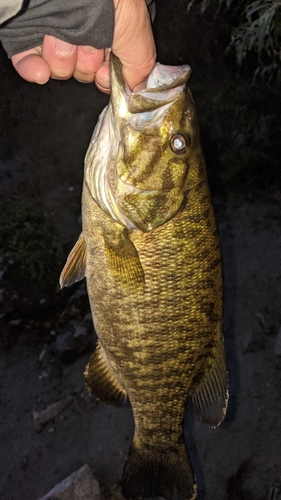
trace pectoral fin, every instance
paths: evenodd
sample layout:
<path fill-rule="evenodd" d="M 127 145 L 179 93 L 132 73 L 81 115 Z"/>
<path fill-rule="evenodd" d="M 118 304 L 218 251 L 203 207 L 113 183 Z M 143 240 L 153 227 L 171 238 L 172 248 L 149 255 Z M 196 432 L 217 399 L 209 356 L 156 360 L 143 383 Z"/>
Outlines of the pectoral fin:
<path fill-rule="evenodd" d="M 107 404 L 110 404 L 114 406 L 121 406 L 124 401 L 126 400 L 127 394 L 126 392 L 113 375 L 107 363 L 100 344 L 98 341 L 95 352 L 92 355 L 88 364 L 85 369 L 84 375 L 87 387 L 92 394 L 101 401 Z"/>
<path fill-rule="evenodd" d="M 221 338 L 218 344 L 216 355 L 210 368 L 207 370 L 199 384 L 192 395 L 192 401 L 195 409 L 200 419 L 204 422 L 214 427 L 218 426 L 223 420 L 225 416 L 228 402 L 228 380 L 223 339 Z"/>
<path fill-rule="evenodd" d="M 112 237 L 104 236 L 106 254 L 111 271 L 116 280 L 120 280 L 127 285 L 138 286 L 144 284 L 144 274 L 138 254 L 136 249 L 125 230 L 122 231 Z"/>
<path fill-rule="evenodd" d="M 69 255 L 66 263 L 64 267 L 60 276 L 60 285 L 62 289 L 65 286 L 69 286 L 73 284 L 78 281 L 82 280 L 85 276 L 86 272 L 86 244 L 82 233 L 81 233 L 78 240 Z"/>

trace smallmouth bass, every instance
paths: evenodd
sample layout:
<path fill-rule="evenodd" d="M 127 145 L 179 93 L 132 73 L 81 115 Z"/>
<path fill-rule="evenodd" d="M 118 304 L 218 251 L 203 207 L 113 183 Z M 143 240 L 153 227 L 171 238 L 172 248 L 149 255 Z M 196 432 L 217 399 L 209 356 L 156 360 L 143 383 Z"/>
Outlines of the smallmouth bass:
<path fill-rule="evenodd" d="M 82 207 L 83 230 L 61 274 L 60 286 L 68 286 L 86 276 L 91 309 L 98 342 L 85 371 L 86 383 L 91 393 L 103 402 L 119 406 L 129 397 L 134 416 L 135 432 L 123 472 L 122 491 L 127 498 L 144 498 L 160 496 L 168 500 L 188 500 L 196 498 L 196 485 L 184 439 L 183 424 L 186 401 L 190 396 L 200 419 L 215 428 L 225 417 L 228 398 L 228 382 L 222 330 L 222 302 L 223 288 L 220 243 L 208 185 L 205 163 L 200 143 L 199 130 L 194 103 L 187 82 L 191 71 L 189 66 L 173 67 L 157 64 L 149 77 L 146 90 L 133 94 L 124 84 L 120 61 L 111 53 L 111 99 L 98 121 L 86 155 Z"/>

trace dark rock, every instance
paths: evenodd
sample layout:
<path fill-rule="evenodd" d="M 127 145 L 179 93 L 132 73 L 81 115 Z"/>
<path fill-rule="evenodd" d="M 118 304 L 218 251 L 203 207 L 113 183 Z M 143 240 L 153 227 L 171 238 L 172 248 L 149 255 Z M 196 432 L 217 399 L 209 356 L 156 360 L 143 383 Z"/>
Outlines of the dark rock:
<path fill-rule="evenodd" d="M 51 353 L 58 359 L 65 363 L 70 364 L 74 362 L 77 358 L 93 349 L 93 338 L 92 331 L 83 321 L 81 324 L 75 320 L 68 323 L 63 331 L 57 335 L 55 342 L 51 345 Z"/>
<path fill-rule="evenodd" d="M 280 357 L 281 357 L 281 329 L 280 327 L 277 333 L 274 347 L 274 351 L 273 351 L 275 356 Z"/>
<path fill-rule="evenodd" d="M 241 349 L 242 353 L 253 352 L 261 350 L 264 348 L 264 340 L 259 333 L 255 332 L 251 329 L 250 329 L 246 331 L 245 330 L 243 337 L 242 336 Z"/>
<path fill-rule="evenodd" d="M 59 413 L 71 403 L 73 399 L 71 396 L 67 396 L 65 399 L 51 404 L 42 410 L 40 411 L 33 411 L 33 419 L 35 428 L 39 433 L 45 424 L 56 417 Z M 49 429 L 49 433 L 54 431 Z"/>

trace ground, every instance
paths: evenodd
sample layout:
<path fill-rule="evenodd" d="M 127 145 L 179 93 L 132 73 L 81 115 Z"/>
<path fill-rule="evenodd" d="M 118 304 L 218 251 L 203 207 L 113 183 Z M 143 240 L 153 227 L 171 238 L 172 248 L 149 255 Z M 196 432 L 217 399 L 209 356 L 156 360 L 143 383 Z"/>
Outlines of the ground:
<path fill-rule="evenodd" d="M 4 227 L 4 206 L 16 207 L 22 214 L 27 198 L 32 207 L 43 206 L 44 219 L 38 231 L 44 240 L 42 259 L 38 268 L 28 261 L 25 265 L 16 261 L 17 254 L 1 253 L 0 291 L 1 353 L 0 460 L 1 466 L 0 497 L 6 500 L 37 500 L 56 484 L 85 463 L 89 464 L 106 497 L 110 495 L 110 487 L 119 481 L 133 432 L 133 420 L 129 403 L 118 409 L 99 403 L 89 396 L 84 386 L 83 371 L 95 341 L 84 282 L 61 292 L 54 276 L 80 232 L 80 201 L 84 154 L 98 115 L 108 100 L 92 85 L 85 86 L 74 81 L 62 82 L 52 81 L 41 87 L 24 82 L 16 74 L 2 51 L 1 58 L 0 105 L 1 118 L 0 197 L 3 201 L 1 222 Z M 190 63 L 194 69 L 191 85 L 202 127 L 202 138 L 220 232 L 224 264 L 225 296 L 225 338 L 230 380 L 230 400 L 226 419 L 218 429 L 210 429 L 199 421 L 190 405 L 187 412 L 185 427 L 187 441 L 198 484 L 199 500 L 263 500 L 273 498 L 273 491 L 281 480 L 281 312 L 280 308 L 281 282 L 280 186 L 276 173 L 273 146 L 277 132 L 274 119 L 261 108 L 269 109 L 276 96 L 271 88 L 261 92 L 250 85 L 239 96 L 233 89 L 234 85 L 241 85 L 241 78 L 231 81 L 229 63 L 220 49 L 230 30 L 225 20 L 195 15 L 187 16 L 185 2 L 162 0 L 157 6 L 157 18 L 154 28 L 160 62 L 170 64 Z M 223 131 L 235 120 L 239 123 L 240 111 L 247 105 L 257 108 L 259 117 L 264 116 L 261 135 L 249 112 L 249 128 L 242 126 L 231 135 L 231 140 L 239 138 L 236 149 L 231 150 Z M 36 430 L 32 414 L 68 397 L 67 405 L 53 418 Z M 267 151 L 259 154 L 260 164 L 254 155 L 256 146 L 267 136 Z M 32 239 L 31 223 L 25 220 L 20 233 Z M 244 160 L 243 144 L 255 135 Z M 55 265 L 47 251 L 54 248 L 57 256 Z M 233 92 L 234 106 L 229 105 L 228 90 Z M 53 222 L 49 232 L 44 232 L 46 221 Z M 248 105 L 257 95 L 255 104 Z"/>

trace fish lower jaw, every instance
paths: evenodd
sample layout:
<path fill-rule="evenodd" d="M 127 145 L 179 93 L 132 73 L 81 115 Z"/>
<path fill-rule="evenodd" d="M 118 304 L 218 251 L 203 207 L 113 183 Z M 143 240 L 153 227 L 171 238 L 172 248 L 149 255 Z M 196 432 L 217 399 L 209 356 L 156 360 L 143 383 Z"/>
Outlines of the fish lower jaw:
<path fill-rule="evenodd" d="M 146 189 L 138 187 L 129 182 L 128 183 L 128 178 L 118 177 L 117 186 L 114 188 L 111 184 L 111 187 L 112 191 L 116 193 L 116 197 L 118 198 L 118 193 L 120 193 L 119 196 L 127 196 L 133 194 L 138 195 L 136 194 L 149 195 L 158 195 L 162 192 L 158 189 L 154 189 L 152 188 L 150 189 L 146 188 Z"/>

